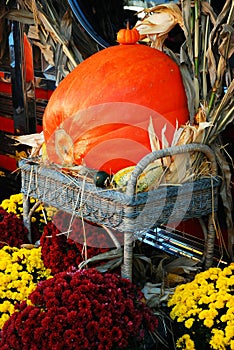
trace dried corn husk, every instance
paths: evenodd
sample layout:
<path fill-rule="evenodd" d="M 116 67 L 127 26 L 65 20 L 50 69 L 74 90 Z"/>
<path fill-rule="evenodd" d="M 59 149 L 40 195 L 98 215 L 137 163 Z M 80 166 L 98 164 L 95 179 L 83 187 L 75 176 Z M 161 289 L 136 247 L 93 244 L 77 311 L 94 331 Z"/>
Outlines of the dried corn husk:
<path fill-rule="evenodd" d="M 44 141 L 44 136 L 43 132 L 39 133 L 36 133 L 27 135 L 23 135 L 17 136 L 9 135 L 7 136 L 17 141 L 16 145 L 22 144 L 27 145 L 31 147 L 40 147 Z"/>
<path fill-rule="evenodd" d="M 137 22 L 135 27 L 139 32 L 142 37 L 147 36 L 151 43 L 151 47 L 155 48 L 162 51 L 163 44 L 169 33 L 171 29 L 173 29 L 176 24 L 178 24 L 183 28 L 183 21 L 181 12 L 178 5 L 172 3 L 167 4 L 163 4 L 150 8 L 143 10 L 146 14 L 142 21 Z"/>
<path fill-rule="evenodd" d="M 161 132 L 161 145 L 159 139 L 156 134 L 154 128 L 151 116 L 150 119 L 148 129 L 148 133 L 150 142 L 151 150 L 152 152 L 157 151 L 161 149 L 166 148 L 169 146 L 169 143 L 166 138 L 165 134 L 166 128 L 166 124 L 163 128 Z M 170 157 L 165 157 L 161 159 L 157 159 L 153 162 L 158 166 L 168 167 L 170 163 Z"/>
<path fill-rule="evenodd" d="M 16 141 L 15 146 L 19 145 L 20 144 L 26 145 L 30 147 L 31 147 L 30 157 L 36 157 L 42 154 L 42 146 L 44 150 L 43 153 L 44 160 L 45 158 L 45 144 L 44 135 L 42 131 L 41 133 L 37 133 L 26 135 L 22 135 L 16 136 L 12 135 L 8 135 L 10 138 L 15 140 Z"/>

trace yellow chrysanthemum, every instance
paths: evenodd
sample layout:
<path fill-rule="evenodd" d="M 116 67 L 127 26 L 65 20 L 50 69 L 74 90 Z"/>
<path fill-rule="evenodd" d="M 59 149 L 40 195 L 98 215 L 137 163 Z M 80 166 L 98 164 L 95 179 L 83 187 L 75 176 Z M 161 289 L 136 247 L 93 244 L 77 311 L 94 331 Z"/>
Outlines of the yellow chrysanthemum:
<path fill-rule="evenodd" d="M 186 320 L 185 323 L 185 327 L 189 329 L 191 328 L 194 322 L 194 318 L 190 318 Z"/>
<path fill-rule="evenodd" d="M 227 317 L 227 320 L 233 320 L 234 318 L 234 306 L 230 306 L 232 307 L 229 307 L 226 313 Z M 229 306 L 227 305 L 226 305 L 227 307 Z"/>
<path fill-rule="evenodd" d="M 234 322 L 230 322 L 225 328 L 225 336 L 229 339 L 230 339 L 234 338 Z"/>
<path fill-rule="evenodd" d="M 4 199 L 1 204 L 1 207 L 5 210 L 9 207 L 10 201 L 9 199 Z"/>
<path fill-rule="evenodd" d="M 0 249 L 0 312 L 1 313 L 0 324 L 1 329 L 5 322 L 14 311 L 14 304 L 23 300 L 27 300 L 29 294 L 36 289 L 37 281 L 52 277 L 49 270 L 44 265 L 41 256 L 41 248 L 34 248 L 30 250 L 23 248 L 22 249 L 7 247 Z"/>
<path fill-rule="evenodd" d="M 5 313 L 0 317 L 0 330 L 2 328 L 4 324 L 10 317 L 10 315 Z"/>
<path fill-rule="evenodd" d="M 177 340 L 176 344 L 176 348 L 178 349 L 195 350 L 195 345 L 193 340 L 191 339 L 189 334 L 185 334 Z"/>
<path fill-rule="evenodd" d="M 211 332 L 213 335 L 209 343 L 212 347 L 212 349 L 223 350 L 227 349 L 226 348 L 226 345 L 224 339 L 224 332 L 222 330 L 216 329 L 214 328 Z"/>
<path fill-rule="evenodd" d="M 186 337 L 195 335 L 199 338 L 199 329 L 201 329 L 203 334 L 207 334 L 210 341 L 209 345 L 211 349 L 223 350 L 229 348 L 234 350 L 234 297 L 233 293 L 234 289 L 234 262 L 223 269 L 219 268 L 211 268 L 205 271 L 199 273 L 195 276 L 194 280 L 186 284 L 183 284 L 177 287 L 168 302 L 171 318 L 177 322 L 180 322 L 180 327 L 184 327 L 184 336 L 178 339 L 177 344 L 177 348 L 184 349 L 189 349 L 191 344 L 185 342 Z M 195 337 L 195 343 L 197 341 Z"/>
<path fill-rule="evenodd" d="M 209 328 L 213 327 L 214 323 L 214 320 L 211 318 L 207 318 L 203 320 L 205 321 L 203 322 L 205 326 Z"/>
<path fill-rule="evenodd" d="M 23 219 L 23 195 L 24 194 L 21 193 L 17 194 L 11 195 L 9 199 L 4 199 L 0 205 L 1 207 L 9 213 L 12 213 L 16 215 L 19 219 Z M 47 214 L 47 210 L 45 208 L 44 204 L 41 204 L 35 209 L 34 214 L 31 219 L 32 222 L 37 223 L 38 223 L 39 229 L 42 233 L 44 225 L 48 222 L 52 220 L 53 215 L 56 213 L 57 209 L 56 209 L 52 207 L 48 207 L 49 209 L 49 213 L 50 215 Z M 30 199 L 30 206 L 32 207 L 37 201 L 37 199 L 31 198 Z"/>

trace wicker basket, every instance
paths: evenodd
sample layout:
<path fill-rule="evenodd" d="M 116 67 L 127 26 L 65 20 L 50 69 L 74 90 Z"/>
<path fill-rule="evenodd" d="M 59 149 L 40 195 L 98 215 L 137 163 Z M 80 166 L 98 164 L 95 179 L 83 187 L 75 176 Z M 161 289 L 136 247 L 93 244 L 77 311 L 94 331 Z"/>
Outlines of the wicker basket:
<path fill-rule="evenodd" d="M 206 178 L 194 182 L 186 183 L 182 186 L 171 186 L 160 188 L 150 192 L 140 193 L 135 196 L 129 196 L 124 193 L 112 190 L 103 190 L 92 184 L 62 173 L 40 165 L 41 164 L 28 165 L 26 161 L 22 161 L 20 165 L 22 172 L 22 192 L 45 203 L 49 204 L 69 213 L 73 213 L 92 222 L 102 224 L 108 227 L 122 231 L 135 232 L 149 229 L 160 224 L 168 224 L 168 221 L 177 222 L 182 219 L 197 218 L 203 215 L 208 215 L 212 208 L 217 211 L 217 202 L 213 196 L 217 197 L 219 181 L 211 178 Z"/>
<path fill-rule="evenodd" d="M 81 178 L 71 176 L 36 162 L 26 159 L 20 161 L 20 165 L 22 176 L 22 191 L 26 197 L 32 197 L 57 208 L 84 218 L 94 223 L 101 224 L 113 229 L 126 233 L 126 249 L 129 248 L 132 242 L 130 233 L 135 233 L 146 230 L 161 224 L 165 225 L 171 222 L 177 222 L 191 218 L 198 218 L 202 216 L 206 216 L 217 211 L 218 201 L 218 196 L 220 181 L 216 175 L 217 169 L 214 155 L 210 148 L 201 144 L 189 144 L 189 145 L 173 147 L 168 149 L 150 153 L 139 162 L 135 168 L 127 187 L 126 193 L 121 193 L 115 190 L 104 190 L 89 182 Z M 193 152 L 197 151 L 205 153 L 211 164 L 211 176 L 176 186 L 165 186 L 153 191 L 135 194 L 135 190 L 137 179 L 144 169 L 154 160 L 161 157 L 183 153 Z M 213 248 L 214 238 L 212 232 L 210 252 Z"/>

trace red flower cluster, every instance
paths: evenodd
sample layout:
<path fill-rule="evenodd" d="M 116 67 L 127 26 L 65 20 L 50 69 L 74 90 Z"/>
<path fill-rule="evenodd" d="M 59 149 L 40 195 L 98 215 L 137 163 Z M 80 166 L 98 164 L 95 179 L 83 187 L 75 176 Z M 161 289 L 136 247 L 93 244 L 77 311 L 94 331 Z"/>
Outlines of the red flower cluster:
<path fill-rule="evenodd" d="M 72 267 L 77 267 L 84 260 L 105 252 L 109 250 L 108 245 L 108 240 L 110 238 L 103 228 L 97 226 L 87 222 L 83 222 L 79 219 L 74 219 L 70 226 L 71 215 L 61 212 L 57 213 L 53 219 L 53 223 L 49 222 L 44 228 L 42 236 L 40 240 L 40 244 L 42 248 L 42 258 L 46 267 L 51 269 L 52 274 L 55 274 L 59 272 L 66 271 Z M 84 241 L 86 241 L 87 247 L 87 257 L 84 253 Z M 70 227 L 71 232 L 68 239 L 66 234 L 61 234 L 61 232 L 66 233 Z M 99 246 L 96 245 L 98 241 Z"/>
<path fill-rule="evenodd" d="M 62 211 L 60 211 L 54 216 L 53 221 L 57 228 L 62 232 L 67 232 L 69 229 L 69 237 L 76 242 L 82 245 L 85 239 L 87 246 L 94 248 L 102 248 L 100 249 L 108 248 L 112 248 L 116 246 L 112 239 L 104 228 L 93 223 L 85 220 L 81 220 L 80 218 L 76 217 L 72 217 L 72 215 Z M 117 241 L 122 245 L 123 243 L 123 232 L 114 231 L 112 233 Z"/>
<path fill-rule="evenodd" d="M 143 302 L 143 295 L 131 282 L 116 275 L 108 273 L 102 274 L 94 269 L 58 273 L 52 278 L 38 283 L 37 289 L 29 297 L 34 306 L 27 306 L 26 301 L 19 304 L 17 310 L 4 325 L 0 335 L 1 339 L 0 346 L 1 350 L 36 350 L 40 349 L 67 350 L 73 349 L 82 350 L 86 349 L 93 350 L 141 349 L 141 345 L 144 340 L 146 330 L 153 331 L 157 328 L 157 319 Z"/>
<path fill-rule="evenodd" d="M 28 232 L 24 225 L 23 224 L 22 220 L 18 218 L 15 214 L 6 212 L 1 206 L 0 208 L 0 247 L 1 249 L 4 245 L 8 245 L 12 247 L 16 247 L 20 248 L 20 246 L 24 243 L 28 243 L 28 240 L 27 236 Z"/>
<path fill-rule="evenodd" d="M 76 243 L 70 239 L 67 239 L 66 235 L 62 234 L 58 228 L 50 221 L 47 225 L 45 225 L 43 233 L 40 239 L 42 258 L 44 264 L 47 268 L 51 269 L 52 275 L 67 270 L 71 267 L 78 267 L 82 260 L 82 256 L 76 245 Z"/>

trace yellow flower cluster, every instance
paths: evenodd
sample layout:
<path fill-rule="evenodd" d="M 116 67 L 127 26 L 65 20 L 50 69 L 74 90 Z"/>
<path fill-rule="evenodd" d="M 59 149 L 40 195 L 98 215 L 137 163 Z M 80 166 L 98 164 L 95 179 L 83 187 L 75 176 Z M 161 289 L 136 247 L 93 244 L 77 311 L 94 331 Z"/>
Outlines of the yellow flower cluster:
<path fill-rule="evenodd" d="M 183 336 L 179 338 L 176 344 L 176 347 L 179 348 L 185 349 L 188 350 L 195 350 L 195 345 L 192 339 L 191 339 L 189 334 L 184 334 Z"/>
<path fill-rule="evenodd" d="M 19 249 L 6 246 L 0 249 L 0 330 L 14 311 L 14 304 L 23 300 L 27 300 L 28 295 L 36 288 L 38 281 L 47 279 L 52 277 L 49 269 L 44 266 L 41 256 L 41 248 L 34 248 L 30 250 L 23 248 Z"/>
<path fill-rule="evenodd" d="M 194 345 L 191 344 L 190 340 L 196 342 L 196 337 L 199 337 L 198 329 L 202 330 L 207 336 L 210 349 L 217 349 L 219 350 L 230 349 L 234 350 L 234 262 L 228 266 L 222 269 L 221 268 L 213 267 L 203 272 L 198 273 L 190 283 L 184 284 L 177 286 L 173 294 L 169 300 L 167 305 L 171 308 L 170 317 L 175 321 L 180 323 L 184 328 L 185 334 L 177 340 L 177 348 L 182 349 L 195 349 Z"/>
<path fill-rule="evenodd" d="M 11 195 L 9 199 L 4 199 L 0 205 L 1 207 L 9 213 L 14 213 L 17 217 L 22 219 L 23 215 L 23 195 L 24 194 L 20 193 L 19 194 L 15 194 Z M 34 222 L 38 222 L 38 221 L 43 224 L 46 223 L 51 220 L 56 211 L 57 210 L 53 207 L 46 207 L 42 204 L 40 204 L 35 210 L 31 221 Z M 30 203 L 31 207 L 34 205 L 37 200 L 33 198 L 30 198 Z"/>

